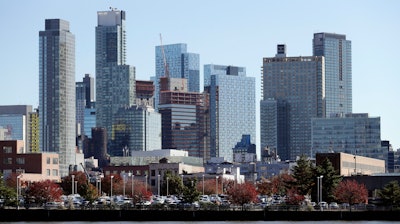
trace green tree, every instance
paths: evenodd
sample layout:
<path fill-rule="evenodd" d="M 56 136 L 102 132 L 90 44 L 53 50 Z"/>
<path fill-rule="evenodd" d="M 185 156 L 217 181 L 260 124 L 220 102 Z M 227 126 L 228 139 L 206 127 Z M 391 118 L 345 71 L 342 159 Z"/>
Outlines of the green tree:
<path fill-rule="evenodd" d="M 168 184 L 168 194 L 171 195 L 182 195 L 184 191 L 184 186 L 182 183 L 182 178 L 178 175 L 173 175 L 170 171 L 166 171 L 164 175 L 162 184 L 162 188 L 161 190 L 163 195 L 166 195 L 167 193 L 167 182 Z"/>
<path fill-rule="evenodd" d="M 384 188 L 380 190 L 378 194 L 382 199 L 385 205 L 396 206 L 400 206 L 400 187 L 397 181 L 392 181 L 387 184 L 386 184 Z"/>
<path fill-rule="evenodd" d="M 1 206 L 5 206 L 12 205 L 15 203 L 16 194 L 16 190 L 12 187 L 6 185 L 5 181 L 3 180 L 3 176 L 1 172 L 0 174 L 1 178 L 0 179 L 0 199 L 4 200 Z"/>
<path fill-rule="evenodd" d="M 188 203 L 192 203 L 196 201 L 198 201 L 200 194 L 196 187 L 197 183 L 197 178 L 189 178 L 184 182 L 183 195 L 183 201 Z"/>
<path fill-rule="evenodd" d="M 338 185 L 341 182 L 342 178 L 340 175 L 338 175 L 329 159 L 325 158 L 321 164 L 316 167 L 316 174 L 312 180 L 317 181 L 317 177 L 322 176 L 323 176 L 322 181 L 322 199 L 325 201 L 330 202 L 335 201 L 334 190 Z M 313 195 L 317 197 L 317 185 L 314 185 L 313 191 Z"/>
<path fill-rule="evenodd" d="M 296 188 L 297 192 L 302 195 L 309 195 L 315 183 L 314 176 L 315 178 L 315 168 L 309 159 L 304 155 L 302 155 L 297 161 L 297 165 L 292 168 L 292 175 L 294 179 L 293 181 L 289 181 L 288 184 L 293 187 Z"/>

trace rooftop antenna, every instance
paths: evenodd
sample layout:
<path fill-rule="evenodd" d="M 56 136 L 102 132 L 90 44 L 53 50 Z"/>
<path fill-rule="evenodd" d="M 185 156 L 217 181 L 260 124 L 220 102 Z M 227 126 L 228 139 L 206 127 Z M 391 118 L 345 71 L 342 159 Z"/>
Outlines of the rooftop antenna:
<path fill-rule="evenodd" d="M 168 65 L 167 63 L 165 54 L 163 45 L 162 40 L 162 36 L 160 32 L 160 37 L 161 47 L 163 58 L 164 66 L 164 70 L 165 74 L 164 75 L 165 77 L 169 77 L 169 72 Z"/>

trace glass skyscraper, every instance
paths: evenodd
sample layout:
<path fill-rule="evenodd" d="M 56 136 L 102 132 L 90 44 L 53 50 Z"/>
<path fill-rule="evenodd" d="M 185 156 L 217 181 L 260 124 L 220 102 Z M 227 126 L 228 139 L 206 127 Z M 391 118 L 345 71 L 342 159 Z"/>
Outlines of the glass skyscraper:
<path fill-rule="evenodd" d="M 278 154 L 283 160 L 294 159 L 302 154 L 306 155 L 310 155 L 311 143 L 311 118 L 318 117 L 325 117 L 325 93 L 324 86 L 325 82 L 324 65 L 324 58 L 321 56 L 299 57 L 286 57 L 286 45 L 278 45 L 278 52 L 275 57 L 267 58 L 263 58 L 263 75 L 262 79 L 263 83 L 263 99 L 260 104 L 260 125 L 261 149 L 268 147 L 273 150 L 277 150 Z"/>
<path fill-rule="evenodd" d="M 59 152 L 60 176 L 62 177 L 68 175 L 69 165 L 75 165 L 75 138 L 76 134 L 75 123 L 75 44 L 75 38 L 69 29 L 69 22 L 59 19 L 47 19 L 45 22 L 45 30 L 39 32 L 39 109 L 40 131 L 40 149 L 44 152 Z"/>
<path fill-rule="evenodd" d="M 324 56 L 325 60 L 325 75 L 326 79 L 325 83 L 326 105 L 326 116 L 328 117 L 335 114 L 343 114 L 352 113 L 352 60 L 351 41 L 347 40 L 345 35 L 329 33 L 315 33 L 313 40 L 313 56 Z"/>
<path fill-rule="evenodd" d="M 98 25 L 96 28 L 96 121 L 97 127 L 102 127 L 106 128 L 108 135 L 108 139 L 111 139 L 112 127 L 113 129 L 114 116 L 120 108 L 133 106 L 135 102 L 135 72 L 134 68 L 126 64 L 126 42 L 125 19 L 125 12 L 113 9 L 110 11 L 104 11 L 98 12 Z"/>
<path fill-rule="evenodd" d="M 187 88 L 188 92 L 200 92 L 200 58 L 199 54 L 187 52 L 187 45 L 183 43 L 179 43 L 177 44 L 173 44 L 155 47 L 155 57 L 156 76 L 155 83 L 156 91 L 154 99 L 155 99 L 155 108 L 158 109 L 160 88 L 159 87 L 159 82 L 160 78 L 166 76 L 166 71 L 164 61 L 164 54 L 165 56 L 165 61 L 167 65 L 168 76 L 172 78 L 187 78 Z M 162 48 L 165 51 L 163 56 Z"/>
<path fill-rule="evenodd" d="M 243 135 L 250 135 L 251 142 L 255 142 L 256 134 L 255 78 L 246 76 L 246 71 L 244 67 L 207 64 L 209 65 L 204 65 L 204 80 L 205 90 L 209 93 L 210 115 L 210 151 L 211 157 L 224 157 L 224 160 L 233 162 L 233 149 L 237 142 L 241 141 Z"/>
<path fill-rule="evenodd" d="M 317 153 L 340 152 L 385 160 L 387 152 L 383 150 L 381 146 L 380 117 L 370 117 L 365 112 L 360 114 L 350 114 L 334 116 L 327 118 L 312 118 L 312 146 L 313 154 Z"/>

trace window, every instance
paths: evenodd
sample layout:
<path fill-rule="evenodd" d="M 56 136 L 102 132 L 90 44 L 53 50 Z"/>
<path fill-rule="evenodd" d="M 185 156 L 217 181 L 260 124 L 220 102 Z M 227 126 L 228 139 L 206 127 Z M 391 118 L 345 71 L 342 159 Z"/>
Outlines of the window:
<path fill-rule="evenodd" d="M 51 157 L 47 157 L 46 160 L 47 164 L 50 164 L 51 159 L 49 158 Z"/>
<path fill-rule="evenodd" d="M 12 158 L 3 158 L 3 164 L 10 165 L 12 164 Z"/>
<path fill-rule="evenodd" d="M 151 170 L 151 176 L 155 176 L 155 170 Z"/>
<path fill-rule="evenodd" d="M 58 176 L 58 170 L 57 169 L 53 169 L 52 172 L 52 176 Z"/>
<path fill-rule="evenodd" d="M 16 164 L 25 164 L 25 158 L 16 158 Z"/>
<path fill-rule="evenodd" d="M 53 164 L 58 164 L 58 158 L 53 158 Z"/>
<path fill-rule="evenodd" d="M 50 176 L 50 169 L 46 169 L 46 172 L 47 176 Z"/>
<path fill-rule="evenodd" d="M 6 154 L 12 153 L 12 147 L 10 146 L 3 146 L 3 153 L 8 153 Z"/>

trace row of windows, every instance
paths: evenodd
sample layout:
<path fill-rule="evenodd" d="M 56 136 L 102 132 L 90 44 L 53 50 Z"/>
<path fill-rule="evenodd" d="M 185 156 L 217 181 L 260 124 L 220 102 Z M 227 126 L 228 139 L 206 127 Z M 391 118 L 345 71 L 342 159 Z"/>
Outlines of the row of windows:
<path fill-rule="evenodd" d="M 59 160 L 58 162 L 58 158 L 52 158 L 52 164 L 58 164 Z M 51 164 L 51 158 L 49 157 L 46 158 L 46 163 L 49 164 Z"/>

